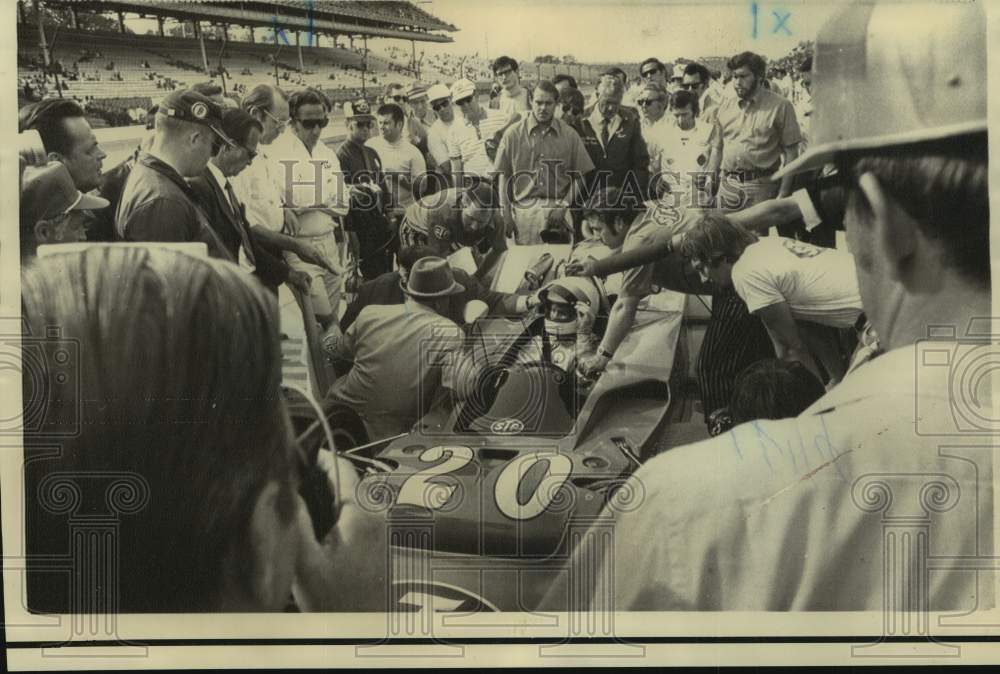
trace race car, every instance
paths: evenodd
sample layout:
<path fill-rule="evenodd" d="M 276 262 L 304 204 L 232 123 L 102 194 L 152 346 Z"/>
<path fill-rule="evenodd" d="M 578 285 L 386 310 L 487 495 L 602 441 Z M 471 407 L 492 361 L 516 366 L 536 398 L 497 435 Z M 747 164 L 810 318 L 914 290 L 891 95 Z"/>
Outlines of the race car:
<path fill-rule="evenodd" d="M 554 278 L 570 251 L 568 245 L 516 246 L 505 254 L 492 286 L 503 291 L 538 287 L 542 311 L 519 319 L 481 318 L 470 326 L 463 363 L 456 363 L 453 378 L 461 383 L 443 392 L 431 409 L 407 435 L 385 439 L 369 437 L 362 421 L 349 409 L 327 403 L 324 411 L 336 429 L 336 448 L 356 460 L 364 476 L 356 496 L 363 507 L 385 513 L 392 543 L 392 611 L 522 611 L 532 608 L 553 585 L 575 542 L 609 502 L 626 508 L 638 496 L 621 491 L 628 475 L 654 452 L 671 404 L 670 382 L 686 298 L 672 291 L 655 294 L 641 305 L 635 325 L 596 384 L 577 375 L 575 363 L 598 343 L 611 303 L 602 281 Z M 315 419 L 302 404 L 290 406 L 303 445 L 319 448 L 323 436 Z"/>

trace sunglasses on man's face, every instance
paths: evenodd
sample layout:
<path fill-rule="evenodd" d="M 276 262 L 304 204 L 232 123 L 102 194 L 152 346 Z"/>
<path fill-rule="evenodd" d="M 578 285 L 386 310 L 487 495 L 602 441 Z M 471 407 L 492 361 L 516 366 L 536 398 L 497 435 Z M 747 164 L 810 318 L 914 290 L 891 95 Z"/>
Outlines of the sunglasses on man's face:
<path fill-rule="evenodd" d="M 583 108 L 577 107 L 570 105 L 563 105 L 562 108 L 563 113 L 568 114 L 579 115 L 583 115 Z"/>
<path fill-rule="evenodd" d="M 390 97 L 394 102 L 400 103 L 404 103 L 408 101 L 408 97 L 403 95 L 398 95 Z"/>
<path fill-rule="evenodd" d="M 681 82 L 679 85 L 680 88 L 689 91 L 693 91 L 701 86 L 701 82 L 689 83 L 685 83 Z"/>
<path fill-rule="evenodd" d="M 471 97 L 466 97 L 455 101 L 455 106 L 462 107 L 471 103 L 473 97 L 469 96 Z"/>
<path fill-rule="evenodd" d="M 431 106 L 434 111 L 438 111 L 447 107 L 451 106 L 451 101 L 446 99 L 445 100 L 435 101 Z"/>
<path fill-rule="evenodd" d="M 287 119 L 281 120 L 279 119 L 271 113 L 266 110 L 262 110 L 263 113 L 272 120 L 280 127 L 285 127 L 290 120 L 286 118 Z"/>
<path fill-rule="evenodd" d="M 640 107 L 644 107 L 651 104 L 664 101 L 666 99 L 659 97 L 654 98 L 642 99 L 636 101 Z"/>
<path fill-rule="evenodd" d="M 500 70 L 495 73 L 497 78 L 503 77 L 513 72 L 513 70 L 509 68 L 502 70 Z"/>
<path fill-rule="evenodd" d="M 656 69 L 652 69 L 641 73 L 641 77 L 644 78 L 649 78 L 655 75 L 660 72 L 660 71 Z"/>
<path fill-rule="evenodd" d="M 323 118 L 321 119 L 308 119 L 304 120 L 300 119 L 295 120 L 303 127 L 308 130 L 323 129 L 328 125 L 329 119 L 327 118 Z"/>

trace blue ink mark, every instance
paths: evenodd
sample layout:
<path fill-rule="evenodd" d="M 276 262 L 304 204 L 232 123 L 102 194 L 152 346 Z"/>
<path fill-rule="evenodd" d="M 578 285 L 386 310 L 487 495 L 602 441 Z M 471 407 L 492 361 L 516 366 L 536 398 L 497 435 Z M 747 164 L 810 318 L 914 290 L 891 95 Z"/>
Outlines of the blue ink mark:
<path fill-rule="evenodd" d="M 752 38 L 755 39 L 757 38 L 757 34 L 758 16 L 759 10 L 757 2 L 753 2 L 751 5 L 752 25 Z"/>
<path fill-rule="evenodd" d="M 274 42 L 276 44 L 278 44 L 278 38 L 280 34 L 280 36 L 284 42 L 285 46 L 290 45 L 288 38 L 283 29 L 279 24 L 277 15 L 275 14 L 273 17 L 273 23 L 272 30 Z"/>
<path fill-rule="evenodd" d="M 790 18 L 791 12 L 787 12 L 782 14 L 777 11 L 773 11 L 772 14 L 776 21 L 776 23 L 772 33 L 778 33 L 779 30 L 782 30 L 791 37 L 792 33 L 787 25 L 787 20 Z"/>
<path fill-rule="evenodd" d="M 308 46 L 313 47 L 314 27 L 314 23 L 315 19 L 314 14 L 314 0 L 308 0 L 307 4 L 308 10 Z M 318 37 L 317 39 L 317 45 L 318 43 Z"/>

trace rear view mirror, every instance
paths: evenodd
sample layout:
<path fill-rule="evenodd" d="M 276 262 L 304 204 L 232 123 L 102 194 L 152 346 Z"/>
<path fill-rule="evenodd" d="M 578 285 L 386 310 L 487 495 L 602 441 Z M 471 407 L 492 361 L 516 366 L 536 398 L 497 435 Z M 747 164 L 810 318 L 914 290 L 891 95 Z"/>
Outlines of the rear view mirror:
<path fill-rule="evenodd" d="M 466 324 L 471 324 L 480 318 L 486 315 L 488 311 L 488 305 L 481 300 L 472 300 L 466 303 L 463 314 L 463 319 Z"/>

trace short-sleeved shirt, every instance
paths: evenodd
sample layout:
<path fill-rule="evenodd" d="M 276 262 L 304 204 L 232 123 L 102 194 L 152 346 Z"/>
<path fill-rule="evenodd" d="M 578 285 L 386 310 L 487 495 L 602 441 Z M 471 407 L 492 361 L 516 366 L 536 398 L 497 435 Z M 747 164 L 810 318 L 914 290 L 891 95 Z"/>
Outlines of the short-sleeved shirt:
<path fill-rule="evenodd" d="M 843 328 L 850 328 L 855 324 L 862 310 L 853 255 L 845 251 L 820 247 L 785 237 L 765 237 L 746 248 L 732 270 L 732 281 L 735 289 L 752 313 L 781 302 L 787 303 L 795 319 Z"/>
<path fill-rule="evenodd" d="M 520 93 L 513 97 L 510 96 L 506 90 L 501 90 L 499 97 L 499 110 L 509 117 L 517 113 L 524 115 L 530 111 L 530 106 L 527 88 L 522 86 Z"/>
<path fill-rule="evenodd" d="M 272 231 L 280 232 L 284 225 L 283 196 L 284 188 L 283 167 L 277 163 L 271 155 L 272 145 L 261 145 L 256 156 L 249 166 L 231 179 L 231 183 L 240 200 L 246 207 L 247 220 L 253 226 L 259 226 Z"/>
<path fill-rule="evenodd" d="M 372 148 L 377 152 L 382 163 L 383 170 L 391 189 L 395 193 L 397 205 L 404 207 L 411 205 L 414 200 L 412 188 L 416 181 L 426 173 L 427 169 L 425 160 L 419 149 L 403 137 L 395 142 L 390 143 L 383 136 L 368 139 L 366 146 Z"/>
<path fill-rule="evenodd" d="M 566 195 L 574 178 L 592 171 L 595 167 L 578 133 L 561 119 L 553 119 L 550 125 L 541 127 L 532 113 L 525 118 L 515 123 L 505 132 L 498 148 L 495 164 L 496 170 L 514 181 L 513 196 L 515 204 L 537 199 L 561 199 Z"/>
<path fill-rule="evenodd" d="M 676 123 L 662 126 L 656 131 L 656 143 L 660 152 L 660 166 L 651 166 L 651 170 L 660 170 L 663 174 L 662 178 L 670 185 L 672 190 L 690 193 L 693 179 L 691 173 L 707 171 L 711 148 L 712 127 L 697 120 L 692 129 L 683 131 Z"/>
<path fill-rule="evenodd" d="M 450 158 L 448 148 L 448 137 L 454 121 L 446 124 L 443 120 L 439 119 L 433 123 L 428 131 L 427 141 L 428 151 L 436 164 L 440 166 L 448 162 Z"/>
<path fill-rule="evenodd" d="M 745 100 L 737 97 L 723 97 L 715 112 L 718 133 L 721 133 L 723 147 L 721 169 L 729 171 L 760 171 L 776 168 L 781 160 L 784 149 L 796 145 L 803 141 L 793 106 L 787 99 L 763 88 L 758 88 L 751 98 Z"/>
<path fill-rule="evenodd" d="M 494 170 L 494 163 L 489 158 L 486 151 L 486 141 L 491 139 L 508 123 L 509 115 L 497 110 L 485 109 L 486 117 L 474 125 L 463 116 L 457 117 L 450 127 L 447 139 L 447 147 L 449 158 L 461 159 L 464 172 L 482 177 L 490 177 Z"/>
<path fill-rule="evenodd" d="M 203 242 L 207 244 L 209 256 L 232 259 L 225 247 L 210 225 L 203 211 L 196 204 L 198 198 L 176 170 L 152 154 L 142 151 L 124 186 L 116 217 L 116 232 L 124 241 L 141 242 Z"/>
<path fill-rule="evenodd" d="M 697 218 L 697 212 L 693 209 L 681 210 L 667 202 L 651 202 L 643 213 L 637 216 L 627 234 L 622 247 L 623 252 L 650 247 L 658 244 L 691 227 Z M 645 265 L 625 270 L 622 276 L 622 286 L 620 296 L 640 299 L 654 293 L 655 263 L 650 263 Z"/>

